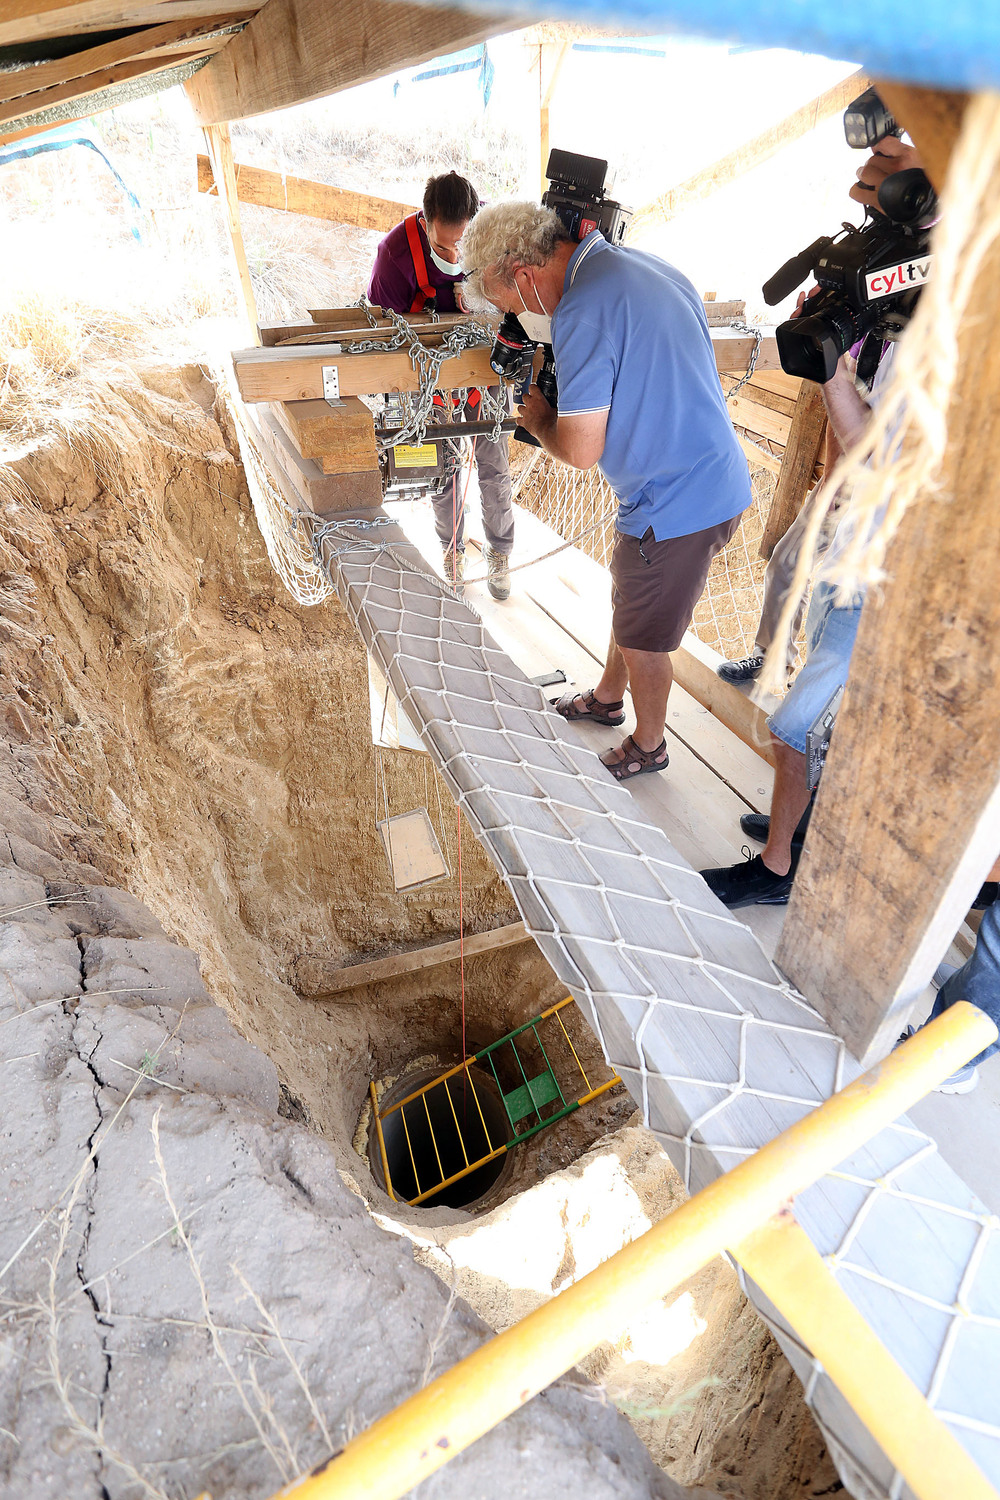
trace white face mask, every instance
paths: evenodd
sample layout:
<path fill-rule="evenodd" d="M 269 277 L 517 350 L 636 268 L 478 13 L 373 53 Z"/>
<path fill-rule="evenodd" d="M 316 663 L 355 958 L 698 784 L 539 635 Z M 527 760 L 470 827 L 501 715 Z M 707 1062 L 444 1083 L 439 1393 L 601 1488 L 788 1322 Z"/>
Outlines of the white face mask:
<path fill-rule="evenodd" d="M 433 248 L 429 245 L 430 258 L 434 266 L 443 274 L 453 279 L 460 279 L 463 274 L 460 264 L 446 261 L 436 254 Z"/>
<path fill-rule="evenodd" d="M 531 339 L 541 343 L 551 344 L 551 317 L 545 310 L 536 286 L 535 294 L 541 308 L 542 313 L 534 313 L 527 309 L 519 288 L 518 295 L 522 303 L 523 312 L 517 315 L 526 335 Z"/>

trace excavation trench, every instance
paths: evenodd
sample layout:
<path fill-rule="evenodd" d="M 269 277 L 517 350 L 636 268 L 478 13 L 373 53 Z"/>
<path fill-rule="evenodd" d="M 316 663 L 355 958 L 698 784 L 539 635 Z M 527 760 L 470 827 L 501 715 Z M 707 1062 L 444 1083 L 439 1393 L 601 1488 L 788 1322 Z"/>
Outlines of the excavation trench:
<path fill-rule="evenodd" d="M 379 1083 L 382 1113 L 436 1073 L 480 1052 L 566 998 L 538 950 L 529 943 L 485 953 L 466 963 L 464 993 L 457 965 L 429 969 L 332 995 L 308 992 L 299 977 L 310 959 L 347 964 L 452 938 L 459 932 L 459 887 L 453 877 L 407 894 L 395 891 L 377 829 L 365 651 L 336 601 L 305 610 L 293 603 L 272 571 L 254 519 L 228 418 L 202 368 L 145 365 L 94 380 L 94 399 L 115 414 L 116 471 L 81 444 L 49 436 L 17 461 L 19 506 L 0 560 L 6 624 L 0 661 L 0 731 L 7 744 L 0 785 L 54 823 L 68 857 L 94 865 L 99 879 L 142 898 L 172 935 L 197 953 L 208 989 L 243 1034 L 273 1058 L 282 1083 L 283 1112 L 331 1143 L 341 1172 L 376 1216 L 463 1295 L 494 1329 L 506 1326 L 618 1248 L 679 1202 L 683 1190 L 658 1145 L 634 1124 L 634 1105 L 620 1084 L 516 1145 L 424 1206 L 390 1200 L 370 1137 L 370 1082 Z M 640 1392 L 632 1419 L 658 1461 L 681 1482 L 709 1484 L 739 1500 L 830 1494 L 835 1475 L 787 1366 L 721 1264 L 710 1268 L 587 1366 L 611 1390 Z M 449 870 L 457 870 L 461 837 L 464 930 L 483 931 L 518 919 L 504 886 L 442 792 L 446 813 L 441 839 Z M 385 775 L 393 812 L 428 806 L 427 757 L 390 751 Z M 541 1063 L 519 1081 L 479 1065 L 493 1129 L 511 1122 L 501 1098 L 542 1075 Z M 588 1077 L 607 1076 L 597 1043 L 573 1006 L 565 1012 L 566 1031 Z M 434 1141 L 417 1139 L 414 1183 L 445 1143 L 440 1176 L 457 1160 L 442 1111 Z M 390 1176 L 408 1198 L 410 1150 L 389 1117 Z M 464 1154 L 480 1149 L 471 1112 Z"/>

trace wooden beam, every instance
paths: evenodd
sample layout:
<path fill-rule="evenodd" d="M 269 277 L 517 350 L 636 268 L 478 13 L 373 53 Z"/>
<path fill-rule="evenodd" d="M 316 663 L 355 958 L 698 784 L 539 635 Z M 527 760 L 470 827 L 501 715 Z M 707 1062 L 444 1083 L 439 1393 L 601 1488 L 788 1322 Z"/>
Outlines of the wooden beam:
<path fill-rule="evenodd" d="M 240 222 L 231 139 L 228 125 L 205 125 L 203 131 L 229 234 L 235 269 L 242 296 L 242 302 L 253 336 L 257 337 L 257 309 Z"/>
<path fill-rule="evenodd" d="M 335 346 L 304 346 L 260 351 L 252 349 L 236 352 L 233 357 L 237 381 L 242 399 L 249 402 L 290 402 L 323 398 L 323 368 L 333 366 L 338 370 L 340 396 L 419 390 L 419 378 L 406 352 L 351 354 L 338 353 Z M 489 349 L 484 346 L 442 363 L 437 387 L 447 389 L 473 385 L 486 385 L 497 379 L 489 364 Z"/>
<path fill-rule="evenodd" d="M 248 416 L 273 480 L 292 508 L 324 516 L 380 508 L 383 498 L 380 472 L 377 463 L 366 471 L 326 474 L 314 460 L 302 458 L 283 430 L 272 409 L 262 408 L 248 408 Z"/>
<path fill-rule="evenodd" d="M 53 37 L 165 24 L 175 21 L 214 18 L 227 9 L 217 0 L 147 0 L 143 3 L 132 3 L 128 0 L 79 0 L 76 4 L 60 0 L 48 5 L 31 0 L 4 0 L 0 15 L 0 46 L 11 45 Z M 242 20 L 260 8 L 254 0 L 250 0 L 226 13 L 230 23 Z"/>
<path fill-rule="evenodd" d="M 297 988 L 302 995 L 325 997 L 370 984 L 387 981 L 428 968 L 457 961 L 463 953 L 466 958 L 505 947 L 525 943 L 532 940 L 521 921 L 488 932 L 466 936 L 462 942 L 454 940 L 345 967 L 323 958 L 301 957 L 296 962 Z"/>
<path fill-rule="evenodd" d="M 233 356 L 235 371 L 241 395 L 245 401 L 297 401 L 323 398 L 323 368 L 331 366 L 337 367 L 341 395 L 358 395 L 419 389 L 419 379 L 406 352 L 351 354 L 340 353 L 333 344 L 236 351 Z M 482 346 L 443 363 L 437 384 L 441 388 L 491 384 L 497 379 L 489 364 L 489 347 Z M 719 371 L 743 371 L 755 340 L 726 330 L 712 330 L 714 350 Z M 764 337 L 757 362 L 766 364 L 777 359 L 774 337 Z"/>
<path fill-rule="evenodd" d="M 886 558 L 887 582 L 870 591 L 863 613 L 850 675 L 776 960 L 861 1061 L 889 1049 L 913 1000 L 929 980 L 1000 848 L 1000 590 L 1000 537 L 995 439 L 1000 433 L 995 394 L 1000 387 L 1000 345 L 993 334 L 1000 311 L 1000 250 L 995 239 L 982 267 L 970 312 L 959 331 L 956 382 L 947 418 L 947 448 L 938 485 L 906 513 Z M 920 131 L 904 115 L 903 122 L 917 139 Z"/>
<path fill-rule="evenodd" d="M 755 400 L 755 394 L 749 386 L 744 386 L 740 394 L 727 400 L 727 409 L 734 424 L 752 433 L 784 446 L 788 443 L 792 420 L 790 416 Z"/>
<path fill-rule="evenodd" d="M 398 67 L 410 66 L 489 38 L 516 26 L 515 19 L 390 0 L 268 0 L 242 34 L 185 86 L 199 122 L 205 124 L 235 120 L 311 100 L 380 77 Z"/>
<path fill-rule="evenodd" d="M 792 419 L 780 473 L 759 548 L 759 557 L 769 561 L 775 548 L 799 513 L 813 484 L 815 467 L 822 453 L 827 427 L 827 417 L 820 386 L 803 380 Z"/>
<path fill-rule="evenodd" d="M 630 226 L 629 239 L 660 222 L 667 222 L 685 209 L 701 201 L 768 159 L 831 116 L 840 112 L 871 83 L 863 72 L 858 71 L 763 132 L 638 210 Z"/>
<path fill-rule="evenodd" d="M 415 210 L 413 206 L 338 188 L 326 184 L 237 163 L 235 167 L 238 198 L 241 202 L 366 229 L 387 232 Z M 198 155 L 198 192 L 214 192 L 215 186 L 209 158 Z"/>
<path fill-rule="evenodd" d="M 373 413 L 357 396 L 342 397 L 339 406 L 323 400 L 276 403 L 269 409 L 303 459 L 315 460 L 325 474 L 359 473 L 378 469 Z"/>
<path fill-rule="evenodd" d="M 41 91 L 57 87 L 99 71 L 185 41 L 192 41 L 220 27 L 233 24 L 233 16 L 222 15 L 199 20 L 182 20 L 144 29 L 124 37 L 59 58 L 0 75 L 0 102 L 17 99 L 26 102 L 28 112 L 44 107 L 47 101 L 36 102 L 35 96 Z"/>
<path fill-rule="evenodd" d="M 543 41 L 538 46 L 539 90 L 540 196 L 546 191 L 548 184 L 546 170 L 550 149 L 550 110 L 552 98 L 564 63 L 573 43 L 569 38 L 556 43 Z"/>

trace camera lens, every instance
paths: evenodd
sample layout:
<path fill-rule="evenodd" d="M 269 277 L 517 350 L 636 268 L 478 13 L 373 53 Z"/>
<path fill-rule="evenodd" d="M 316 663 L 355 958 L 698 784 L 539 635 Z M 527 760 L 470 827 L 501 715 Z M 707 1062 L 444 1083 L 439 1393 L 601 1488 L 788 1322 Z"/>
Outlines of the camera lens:
<path fill-rule="evenodd" d="M 504 378 L 515 379 L 525 363 L 529 362 L 535 345 L 528 337 L 515 314 L 507 313 L 502 320 L 491 352 L 490 363 L 493 370 Z"/>
<path fill-rule="evenodd" d="M 833 378 L 839 358 L 874 325 L 875 318 L 869 310 L 861 316 L 846 303 L 830 302 L 822 312 L 785 322 L 776 328 L 776 341 L 782 368 L 789 374 L 823 384 Z"/>

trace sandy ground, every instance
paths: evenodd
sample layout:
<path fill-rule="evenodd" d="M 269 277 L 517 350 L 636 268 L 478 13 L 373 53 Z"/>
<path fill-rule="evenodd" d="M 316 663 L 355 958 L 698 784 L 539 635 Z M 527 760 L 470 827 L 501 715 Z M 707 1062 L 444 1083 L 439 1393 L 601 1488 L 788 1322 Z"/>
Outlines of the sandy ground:
<path fill-rule="evenodd" d="M 408 895 L 394 894 L 377 834 L 364 653 L 336 603 L 302 609 L 284 592 L 265 557 L 225 416 L 202 369 L 147 365 L 111 374 L 123 416 L 113 457 L 53 437 L 20 456 L 5 500 L 0 675 L 1 785 L 68 833 L 74 857 L 146 902 L 169 934 L 198 953 L 209 991 L 243 1034 L 272 1058 L 282 1087 L 283 1109 L 332 1144 L 339 1163 L 384 1217 L 389 1209 L 351 1145 L 370 1077 L 394 1073 L 420 1051 L 455 1058 L 461 1026 L 458 986 L 452 970 L 433 970 L 324 1001 L 302 999 L 294 990 L 295 962 L 303 953 L 343 960 L 456 932 L 459 893 L 454 878 Z M 717 1265 L 673 1297 L 587 1366 L 675 1478 L 751 1500 L 831 1494 L 837 1482 L 787 1365 L 742 1299 L 727 1268 Z M 413 1212 L 405 1231 L 447 1282 L 458 1267 L 462 1292 L 490 1326 L 502 1327 L 672 1207 L 681 1188 L 652 1139 L 624 1124 L 632 1105 L 615 1094 L 525 1150 L 507 1189 L 517 1195 L 483 1218 Z M 538 952 L 528 945 L 479 958 L 466 972 L 466 1020 L 470 1051 L 563 997 Z M 463 902 L 467 930 L 497 925 L 516 917 L 504 887 L 467 831 L 463 843 Z M 429 803 L 423 758 L 402 754 L 389 766 L 392 812 Z M 452 869 L 458 862 L 453 811 L 438 830 Z M 606 1131 L 618 1132 L 583 1156 Z"/>

